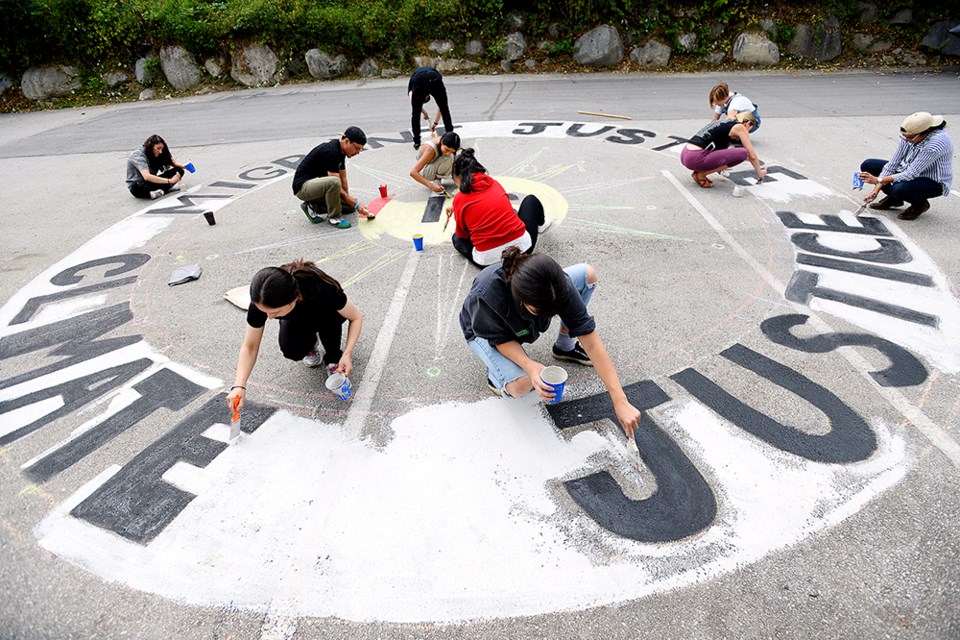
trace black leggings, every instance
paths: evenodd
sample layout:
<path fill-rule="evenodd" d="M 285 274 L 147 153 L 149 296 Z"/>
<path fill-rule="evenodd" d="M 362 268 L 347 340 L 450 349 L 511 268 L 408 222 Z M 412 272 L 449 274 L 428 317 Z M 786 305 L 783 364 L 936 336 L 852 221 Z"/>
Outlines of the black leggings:
<path fill-rule="evenodd" d="M 545 216 L 543 206 L 539 199 L 534 195 L 527 195 L 521 203 L 518 212 L 518 216 L 524 224 L 531 239 L 531 247 L 523 253 L 532 253 L 536 246 L 539 228 L 545 221 Z M 462 238 L 454 234 L 452 238 L 453 245 L 470 263 L 482 269 L 486 267 L 474 261 L 473 256 L 474 245 L 471 240 Z"/>
<path fill-rule="evenodd" d="M 342 329 L 342 324 L 317 327 L 309 323 L 281 318 L 279 326 L 279 346 L 285 358 L 293 360 L 301 360 L 314 348 L 318 335 L 324 352 L 324 364 L 338 363 L 343 354 L 341 347 Z"/>
<path fill-rule="evenodd" d="M 150 193 L 158 189 L 163 190 L 165 194 L 176 185 L 148 182 L 141 177 L 136 183 L 128 185 L 129 190 L 134 197 L 145 199 L 151 199 Z M 184 174 L 184 169 L 177 167 L 172 167 L 157 175 L 159 177 L 168 179 L 178 174 L 182 177 Z"/>

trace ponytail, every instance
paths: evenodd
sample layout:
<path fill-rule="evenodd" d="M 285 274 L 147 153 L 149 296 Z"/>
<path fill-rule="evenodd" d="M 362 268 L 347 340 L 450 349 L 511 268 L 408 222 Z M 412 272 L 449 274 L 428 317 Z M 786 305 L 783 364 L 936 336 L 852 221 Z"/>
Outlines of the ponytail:
<path fill-rule="evenodd" d="M 269 308 L 276 309 L 301 299 L 301 290 L 300 283 L 313 279 L 320 280 L 334 287 L 339 294 L 343 289 L 338 282 L 318 268 L 313 261 L 306 261 L 301 258 L 292 262 L 276 267 L 266 267 L 257 272 L 252 279 L 250 287 L 250 294 L 251 302 Z"/>
<path fill-rule="evenodd" d="M 472 189 L 473 174 L 477 173 L 485 173 L 488 171 L 476 160 L 474 148 L 464 148 L 458 154 L 454 161 L 453 172 L 460 180 L 459 190 L 463 193 L 470 193 Z"/>
<path fill-rule="evenodd" d="M 514 245 L 502 251 L 502 267 L 515 302 L 520 306 L 526 305 L 535 309 L 539 317 L 551 317 L 556 315 L 569 304 L 569 288 L 567 284 L 567 275 L 554 259 L 544 254 L 524 254 Z"/>

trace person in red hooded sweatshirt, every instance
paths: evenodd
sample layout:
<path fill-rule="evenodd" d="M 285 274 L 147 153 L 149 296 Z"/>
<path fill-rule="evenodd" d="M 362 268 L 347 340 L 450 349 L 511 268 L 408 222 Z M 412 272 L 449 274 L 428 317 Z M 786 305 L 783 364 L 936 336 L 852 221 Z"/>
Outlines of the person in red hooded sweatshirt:
<path fill-rule="evenodd" d="M 522 252 L 531 253 L 536 245 L 538 236 L 549 226 L 542 204 L 535 195 L 526 195 L 516 212 L 505 189 L 487 174 L 487 170 L 476 160 L 474 149 L 466 148 L 459 153 L 453 164 L 453 180 L 459 191 L 446 211 L 448 218 L 453 215 L 455 219 L 455 230 L 452 240 L 454 247 L 474 265 L 481 268 L 500 262 L 502 252 L 508 247 L 515 246 Z"/>

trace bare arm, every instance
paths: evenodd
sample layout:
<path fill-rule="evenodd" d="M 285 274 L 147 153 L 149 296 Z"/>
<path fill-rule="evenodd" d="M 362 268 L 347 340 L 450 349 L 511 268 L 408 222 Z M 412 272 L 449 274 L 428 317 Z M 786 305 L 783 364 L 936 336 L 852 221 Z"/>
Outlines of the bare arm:
<path fill-rule="evenodd" d="M 750 139 L 748 128 L 744 124 L 740 123 L 731 128 L 731 132 L 735 138 L 739 139 L 744 149 L 748 151 L 748 157 L 751 164 L 756 170 L 758 178 L 758 182 L 763 180 L 767 173 L 766 169 L 762 168 L 758 157 Z"/>
<path fill-rule="evenodd" d="M 437 193 L 443 193 L 443 187 L 427 180 L 421 174 L 422 169 L 436 157 L 436 153 L 431 145 L 424 144 L 420 150 L 420 155 L 417 162 L 411 171 L 409 175 L 416 181 Z"/>
<path fill-rule="evenodd" d="M 358 308 L 352 301 L 348 300 L 343 309 L 339 310 L 339 314 L 348 320 L 348 328 L 345 348 L 338 364 L 337 371 L 345 376 L 349 376 L 353 369 L 352 359 L 352 355 L 360 335 L 362 326 L 362 314 Z"/>
<path fill-rule="evenodd" d="M 165 178 L 151 174 L 148 169 L 140 169 L 141 174 L 145 182 L 156 184 L 175 184 L 180 181 L 181 177 L 178 173 L 171 178 Z"/>
<path fill-rule="evenodd" d="M 247 383 L 257 360 L 259 349 L 263 334 L 264 328 L 255 328 L 247 325 L 238 358 L 237 370 L 235 375 L 234 386 L 230 391 L 227 397 L 227 402 L 229 406 L 233 398 L 239 395 L 239 402 L 238 409 L 244 405 Z"/>
<path fill-rule="evenodd" d="M 633 438 L 633 430 L 637 427 L 640 417 L 640 412 L 628 400 L 622 387 L 615 367 L 598 333 L 595 331 L 578 337 L 581 344 L 589 356 L 597 372 L 604 384 L 612 400 L 617 417 L 628 438 Z"/>

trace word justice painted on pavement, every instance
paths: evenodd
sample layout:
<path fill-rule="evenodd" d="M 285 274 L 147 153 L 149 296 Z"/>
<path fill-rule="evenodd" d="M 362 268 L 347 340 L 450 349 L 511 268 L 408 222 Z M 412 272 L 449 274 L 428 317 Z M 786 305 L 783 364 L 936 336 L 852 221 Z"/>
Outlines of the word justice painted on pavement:
<path fill-rule="evenodd" d="M 796 249 L 795 268 L 784 295 L 788 301 L 846 319 L 868 332 L 810 332 L 808 313 L 786 313 L 766 318 L 758 327 L 765 349 L 734 343 L 709 360 L 738 372 L 727 379 L 699 364 L 668 375 L 675 387 L 653 379 L 627 381 L 625 392 L 644 417 L 634 436 L 647 471 L 632 471 L 608 395 L 597 394 L 543 407 L 529 398 L 510 402 L 494 399 L 421 407 L 392 419 L 393 439 L 379 447 L 270 405 L 246 403 L 240 446 L 228 446 L 223 382 L 157 353 L 139 332 L 128 297 L 151 255 L 136 250 L 185 215 L 219 209 L 291 175 L 300 158 L 293 155 L 183 193 L 174 206 L 159 202 L 112 227 L 34 280 L 0 309 L 0 362 L 31 362 L 30 370 L 0 379 L 0 445 L 9 449 L 68 416 L 89 416 L 67 439 L 20 465 L 29 482 L 46 483 L 144 422 L 158 425 L 158 438 L 124 462 L 101 469 L 34 530 L 43 547 L 102 576 L 185 603 L 365 620 L 434 621 L 533 614 L 619 602 L 715 577 L 839 522 L 903 478 L 915 458 L 906 439 L 882 418 L 858 414 L 846 389 L 830 390 L 787 363 L 788 354 L 808 354 L 810 367 L 846 345 L 870 349 L 884 357 L 886 366 L 866 372 L 878 388 L 910 387 L 927 381 L 929 371 L 914 351 L 943 371 L 960 371 L 957 349 L 945 337 L 958 334 L 958 305 L 934 262 L 900 232 L 877 219 L 781 210 L 775 214 Z M 668 166 L 684 138 L 635 129 L 562 122 L 465 123 L 461 136 L 596 139 L 610 144 L 647 147 Z M 828 427 L 816 434 L 755 409 L 743 397 L 745 371 L 757 385 L 788 391 L 802 414 Z M 824 189 L 788 167 L 771 166 L 770 181 L 798 185 L 800 194 Z M 409 143 L 409 134 L 367 138 L 370 149 Z M 391 545 L 374 544 L 371 535 L 389 530 Z"/>

